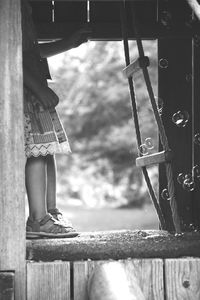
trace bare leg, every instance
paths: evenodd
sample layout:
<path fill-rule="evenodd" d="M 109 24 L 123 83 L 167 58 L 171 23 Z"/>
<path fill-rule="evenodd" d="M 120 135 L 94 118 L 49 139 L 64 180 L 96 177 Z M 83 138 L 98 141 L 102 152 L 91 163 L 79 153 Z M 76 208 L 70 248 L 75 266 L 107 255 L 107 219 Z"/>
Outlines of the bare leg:
<path fill-rule="evenodd" d="M 26 187 L 29 204 L 29 213 L 30 217 L 34 220 L 38 220 L 43 218 L 46 214 L 47 213 L 46 204 L 46 161 L 45 157 L 32 157 L 27 159 L 26 168 L 25 167 Z"/>
<path fill-rule="evenodd" d="M 34 157 L 27 159 L 25 171 L 26 175 L 26 186 L 29 204 L 29 215 L 30 219 L 28 219 L 27 224 L 27 233 L 30 239 L 31 235 L 31 230 L 35 235 L 34 228 L 35 228 L 36 232 L 36 236 L 38 231 L 37 227 L 34 227 L 39 225 L 39 229 L 42 234 L 47 233 L 48 235 L 51 234 L 58 236 L 59 233 L 64 234 L 64 236 L 71 237 L 76 236 L 77 234 L 74 229 L 62 223 L 57 221 L 53 218 L 48 219 L 46 223 L 44 218 L 47 213 L 47 194 L 48 198 L 49 207 L 55 208 L 55 203 L 56 199 L 55 196 L 56 192 L 55 185 L 56 174 L 55 169 L 55 162 L 53 156 L 47 155 L 49 156 L 34 158 Z M 47 172 L 49 177 L 47 180 Z"/>
<path fill-rule="evenodd" d="M 46 196 L 47 202 L 47 210 L 53 209 L 56 208 L 56 165 L 55 158 L 53 155 L 49 155 L 46 157 L 47 163 L 47 198 Z"/>
<path fill-rule="evenodd" d="M 72 229 L 72 225 L 70 221 L 66 219 L 65 220 L 60 212 L 58 213 L 50 211 L 51 210 L 55 210 L 53 209 L 57 208 L 56 201 L 56 163 L 55 158 L 53 155 L 49 155 L 46 157 L 47 161 L 47 198 L 46 196 L 47 202 L 47 211 L 49 211 L 53 216 L 56 220 L 58 220 L 67 227 Z"/>

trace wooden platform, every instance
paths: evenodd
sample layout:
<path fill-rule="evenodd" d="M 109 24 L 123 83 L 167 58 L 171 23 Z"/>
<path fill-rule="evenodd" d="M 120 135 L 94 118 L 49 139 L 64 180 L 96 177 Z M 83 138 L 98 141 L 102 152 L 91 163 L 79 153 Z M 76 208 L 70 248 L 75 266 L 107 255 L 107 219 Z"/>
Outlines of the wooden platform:
<path fill-rule="evenodd" d="M 88 291 L 87 287 L 88 279 L 95 268 L 99 265 L 111 261 L 116 260 L 121 264 L 128 274 L 128 281 L 137 278 L 138 284 L 147 300 L 179 300 L 188 299 L 193 300 L 200 299 L 200 233 L 188 233 L 178 236 L 173 235 L 163 231 L 137 231 L 123 230 L 121 231 L 81 233 L 79 237 L 68 239 L 48 239 L 27 241 L 27 300 L 47 299 L 52 300 L 88 300 Z"/>
<path fill-rule="evenodd" d="M 136 231 L 126 230 L 122 230 L 120 231 L 94 232 L 86 233 L 81 233 L 77 238 L 63 239 L 54 239 L 32 240 L 27 241 L 27 260 L 42 261 L 49 261 L 60 260 L 64 261 L 95 260 L 121 259 L 132 258 L 175 258 L 187 256 L 200 257 L 200 233 L 184 233 L 183 235 L 177 236 L 164 231 L 157 231 L 153 230 L 149 231 L 135 230 Z"/>

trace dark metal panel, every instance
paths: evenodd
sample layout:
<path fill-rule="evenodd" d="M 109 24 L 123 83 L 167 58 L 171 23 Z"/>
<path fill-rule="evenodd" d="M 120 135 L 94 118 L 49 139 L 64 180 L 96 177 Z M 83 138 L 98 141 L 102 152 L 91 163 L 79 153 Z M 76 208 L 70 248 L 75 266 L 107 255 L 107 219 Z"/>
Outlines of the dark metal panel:
<path fill-rule="evenodd" d="M 192 83 L 191 79 L 192 69 L 192 38 L 185 38 L 178 37 L 174 38 L 158 39 L 158 55 L 159 67 L 158 71 L 159 75 L 159 96 L 163 101 L 163 112 L 162 117 L 171 148 L 174 153 L 173 168 L 174 181 L 179 215 L 181 216 L 183 230 L 191 230 L 190 226 L 193 222 L 193 204 L 194 192 L 185 190 L 182 185 L 178 183 L 177 178 L 180 173 L 188 174 L 191 173 L 192 165 L 192 121 L 193 117 L 192 110 Z M 187 7 L 181 9 L 182 16 L 180 18 L 180 9 L 182 1 L 177 0 L 175 5 L 173 0 L 167 2 L 170 7 L 159 5 L 159 15 L 161 24 L 166 31 L 173 30 L 173 26 L 177 26 L 176 21 L 184 26 L 186 17 L 190 12 Z M 160 196 L 160 203 L 169 228 L 171 229 L 171 220 L 169 204 L 170 202 Z M 179 111 L 188 113 L 189 119 L 185 125 L 179 121 L 173 122 L 173 115 L 179 112 Z M 167 186 L 165 174 L 163 166 L 160 166 L 159 182 L 160 186 L 160 194 Z M 163 12 L 169 13 L 169 15 L 173 17 L 165 23 L 162 19 Z M 174 118 L 178 118 L 176 114 Z"/>
<path fill-rule="evenodd" d="M 103 1 L 99 2 L 91 1 L 90 6 L 90 20 L 92 23 L 97 22 L 106 22 L 110 23 L 115 22 L 120 23 L 120 14 L 119 10 L 120 6 L 120 2 L 118 1 Z"/>
<path fill-rule="evenodd" d="M 185 1 L 158 1 L 159 5 L 162 5 L 162 9 L 159 14 L 160 22 L 157 22 L 157 0 L 142 1 L 136 0 L 134 4 L 138 21 L 140 33 L 143 39 L 147 39 L 159 37 L 190 37 L 194 32 L 200 32 L 200 25 L 196 22 L 192 22 L 191 16 L 191 12 Z M 59 1 L 55 1 L 54 4 L 53 11 L 50 1 L 32 1 L 31 2 L 33 9 L 33 18 L 37 28 L 39 38 L 44 39 L 65 37 L 64 36 L 82 26 L 87 22 L 87 0 Z M 90 24 L 92 28 L 92 39 L 103 39 L 111 40 L 116 39 L 121 39 L 121 31 L 119 7 L 121 1 L 100 1 L 90 0 L 90 14 Z M 130 5 L 133 4 L 133 0 L 131 1 L 127 1 L 128 31 L 129 38 L 134 38 L 134 34 L 132 26 Z M 54 15 L 55 23 L 52 23 L 52 15 Z"/>
<path fill-rule="evenodd" d="M 81 0 L 83 1 L 79 1 L 73 2 L 75 1 L 67 2 L 55 2 L 54 7 L 54 18 L 55 22 L 83 22 L 83 23 L 87 21 L 87 1 L 85 0 Z"/>
<path fill-rule="evenodd" d="M 131 7 L 132 5 L 134 8 L 137 21 L 140 27 L 139 30 L 142 31 L 143 25 L 154 26 L 157 24 L 157 1 L 144 3 L 140 2 L 135 2 L 133 5 L 132 1 L 127 1 L 126 5 L 127 9 L 127 13 L 128 23 L 132 24 L 132 20 Z"/>
<path fill-rule="evenodd" d="M 42 22 L 52 22 L 52 11 L 53 7 L 51 2 L 43 1 L 38 2 L 30 1 L 30 2 L 32 9 L 32 14 L 33 20 L 35 23 Z"/>
<path fill-rule="evenodd" d="M 66 37 L 76 29 L 81 27 L 86 23 L 74 22 L 66 22 L 46 23 L 36 23 L 36 27 L 39 39 L 54 39 L 59 38 Z M 90 23 L 92 30 L 91 39 L 98 40 L 122 40 L 121 27 L 120 23 L 114 22 L 113 23 L 109 22 L 102 23 Z M 143 39 L 153 39 L 157 38 L 157 27 L 151 27 L 147 26 L 143 27 L 143 34 L 141 35 Z M 129 32 L 129 38 L 134 39 L 133 33 Z"/>
<path fill-rule="evenodd" d="M 163 112 L 162 117 L 166 131 L 169 140 L 169 144 L 174 154 L 173 166 L 175 187 L 176 191 L 176 197 L 179 211 L 184 223 L 191 223 L 191 217 L 188 210 L 191 204 L 191 194 L 183 189 L 181 185 L 177 181 L 177 176 L 181 173 L 188 173 L 191 169 L 191 122 L 188 122 L 185 127 L 179 127 L 173 123 L 172 119 L 173 115 L 179 111 L 188 111 L 191 120 L 191 113 L 192 91 L 191 86 L 187 79 L 188 74 L 191 74 L 191 56 L 192 52 L 191 45 L 191 39 L 185 39 L 160 39 L 158 42 L 159 79 L 159 96 L 163 101 Z M 169 202 L 161 197 L 160 200 L 165 215 L 166 213 L 166 218 L 170 220 L 169 215 Z M 161 191 L 167 187 L 166 180 L 165 180 L 163 167 L 161 165 L 160 170 L 160 187 Z M 166 65 L 166 67 L 161 67 Z"/>
<path fill-rule="evenodd" d="M 170 0 L 168 1 L 158 1 L 158 8 L 159 30 L 159 34 L 165 36 L 180 35 L 180 33 L 184 33 L 184 35 L 191 35 L 191 33 L 195 24 L 192 19 L 192 15 L 191 10 L 188 5 L 186 1 L 177 0 L 175 1 Z"/>
<path fill-rule="evenodd" d="M 157 0 L 128 0 L 126 1 L 139 2 L 147 2 L 147 3 L 151 2 L 155 2 Z M 72 0 L 54 0 L 54 2 L 71 2 Z M 103 0 L 90 0 L 92 3 L 92 1 L 96 2 L 100 2 Z M 31 0 L 31 1 L 36 2 L 41 2 L 41 1 L 41 0 Z M 45 2 L 49 2 L 53 0 L 42 0 L 43 1 Z M 165 2 L 167 0 L 158 0 L 161 2 Z M 72 1 L 74 2 L 81 1 L 79 0 L 74 0 Z M 120 1 L 125 1 L 123 0 L 117 0 Z"/>
<path fill-rule="evenodd" d="M 106 23 L 104 22 L 111 23 L 115 23 L 120 25 L 120 1 L 103 1 L 99 2 L 93 1 L 90 4 L 90 21 L 92 24 L 99 23 Z M 147 35 L 148 28 L 151 28 L 151 34 L 155 34 L 155 27 L 157 23 L 157 1 L 145 3 L 139 2 L 134 2 L 134 6 L 139 25 L 139 29 L 142 36 Z M 132 19 L 130 5 L 133 4 L 129 1 L 127 1 L 126 4 L 127 11 L 128 35 L 132 37 L 134 36 L 134 32 L 132 26 Z M 121 37 L 121 31 L 118 32 L 118 37 Z"/>
<path fill-rule="evenodd" d="M 55 21 L 54 23 L 40 22 L 36 22 L 37 31 L 40 39 L 60 38 L 68 35 L 68 33 L 72 32 L 87 22 L 87 2 L 85 1 L 73 2 L 56 2 L 54 6 L 54 17 Z M 122 40 L 120 17 L 120 1 L 90 1 L 90 11 L 89 15 L 90 19 L 89 23 L 92 29 L 92 34 L 91 38 L 98 40 L 104 39 L 109 40 Z M 138 18 L 141 35 L 144 39 L 155 38 L 157 35 L 157 3 L 155 0 L 150 2 L 139 2 L 135 4 Z M 127 5 L 127 10 L 129 29 L 128 34 L 129 38 L 134 38 L 134 33 L 132 28 L 132 24 L 129 3 Z"/>
<path fill-rule="evenodd" d="M 195 188 L 193 198 L 192 208 L 192 212 L 193 222 L 194 228 L 200 228 L 200 175 L 199 177 L 200 169 L 200 114 L 200 66 L 200 37 L 199 35 L 195 35 L 193 41 L 193 71 L 192 78 L 190 77 L 191 80 L 193 84 L 193 109 L 192 107 L 193 113 L 193 125 L 192 140 L 194 149 L 193 160 L 193 164 L 198 166 L 198 172 L 196 173 L 195 180 Z"/>

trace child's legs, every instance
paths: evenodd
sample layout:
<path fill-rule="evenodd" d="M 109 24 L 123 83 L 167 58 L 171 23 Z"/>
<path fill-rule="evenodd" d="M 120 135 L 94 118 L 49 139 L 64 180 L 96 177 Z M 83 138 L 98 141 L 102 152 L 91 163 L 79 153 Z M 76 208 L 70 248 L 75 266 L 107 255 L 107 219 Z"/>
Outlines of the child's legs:
<path fill-rule="evenodd" d="M 46 196 L 47 202 L 47 210 L 56 208 L 56 165 L 55 158 L 53 155 L 49 155 L 46 157 L 47 161 L 47 198 Z"/>
<path fill-rule="evenodd" d="M 26 187 L 29 205 L 29 214 L 32 219 L 37 220 L 41 219 L 45 216 L 47 212 L 46 205 L 46 185 L 47 187 L 46 178 L 46 158 L 41 156 L 40 156 L 36 158 L 34 157 L 28 158 L 27 161 L 25 169 Z"/>

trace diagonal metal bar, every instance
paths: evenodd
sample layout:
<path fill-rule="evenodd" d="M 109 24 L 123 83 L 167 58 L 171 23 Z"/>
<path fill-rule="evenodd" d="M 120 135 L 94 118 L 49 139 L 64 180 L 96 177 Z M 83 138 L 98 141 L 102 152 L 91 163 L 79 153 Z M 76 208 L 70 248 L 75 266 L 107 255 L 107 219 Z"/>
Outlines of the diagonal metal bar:
<path fill-rule="evenodd" d="M 139 126 L 138 116 L 137 112 L 136 99 L 134 87 L 132 77 L 131 77 L 129 78 L 128 79 L 129 87 L 131 102 L 133 119 L 134 121 L 136 134 L 138 153 L 140 157 L 141 155 L 139 148 L 141 144 L 141 136 Z M 160 207 L 154 192 L 146 167 L 142 167 L 143 176 L 144 176 L 149 192 L 152 201 L 156 210 L 160 223 L 160 225 L 162 229 L 166 229 L 166 226 L 164 218 Z M 123 2 L 119 4 L 121 5 L 120 10 L 121 23 L 122 27 L 122 32 L 124 48 L 125 57 L 126 65 L 127 67 L 130 63 L 130 60 L 129 49 L 127 33 L 127 22 L 125 6 Z"/>
<path fill-rule="evenodd" d="M 166 151 L 170 151 L 168 141 L 163 123 L 158 111 L 153 91 L 147 67 L 144 66 L 142 69 L 147 89 L 154 114 L 158 127 L 161 142 L 164 150 Z M 168 191 L 170 198 L 170 205 L 175 229 L 177 233 L 181 232 L 180 218 L 179 217 L 176 201 L 175 196 L 175 190 L 174 186 L 173 175 L 172 164 L 170 163 L 166 163 L 165 165 L 166 169 L 166 173 L 168 184 Z M 136 38 L 138 48 L 139 56 L 140 57 L 144 57 L 144 51 L 142 43 L 138 29 L 137 22 L 133 5 L 132 4 L 134 3 L 131 3 L 131 8 L 132 22 Z"/>

